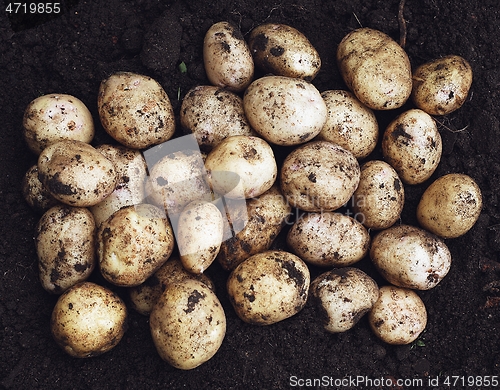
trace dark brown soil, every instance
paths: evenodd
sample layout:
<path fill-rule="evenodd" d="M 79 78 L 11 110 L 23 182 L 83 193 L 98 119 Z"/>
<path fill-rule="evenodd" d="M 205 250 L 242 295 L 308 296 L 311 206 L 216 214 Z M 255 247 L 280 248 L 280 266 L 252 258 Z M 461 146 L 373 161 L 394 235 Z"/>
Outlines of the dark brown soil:
<path fill-rule="evenodd" d="M 439 377 L 441 389 L 447 376 L 500 376 L 500 210 L 498 206 L 500 187 L 500 6 L 497 0 L 407 0 L 404 11 L 408 29 L 406 48 L 413 66 L 447 54 L 460 54 L 472 64 L 475 79 L 468 99 L 459 111 L 439 119 L 444 146 L 443 158 L 433 178 L 422 185 L 407 188 L 402 223 L 415 224 L 416 202 L 431 180 L 449 172 L 460 172 L 473 176 L 483 191 L 484 209 L 475 227 L 461 238 L 446 241 L 453 256 L 452 270 L 435 289 L 419 293 L 428 308 L 429 322 L 418 343 L 406 346 L 390 346 L 374 337 L 364 317 L 352 331 L 335 335 L 324 332 L 310 303 L 296 316 L 267 328 L 245 324 L 235 315 L 223 287 L 228 274 L 215 264 L 209 269 L 227 316 L 227 334 L 220 350 L 210 361 L 191 371 L 176 370 L 160 359 L 151 340 L 147 318 L 131 311 L 128 331 L 117 347 L 102 356 L 83 360 L 69 358 L 51 339 L 48 320 L 57 297 L 45 293 L 38 280 L 37 262 L 32 236 L 38 217 L 23 201 L 19 187 L 23 175 L 36 160 L 26 147 L 21 135 L 22 114 L 30 101 L 41 95 L 54 92 L 71 94 L 81 99 L 93 113 L 98 128 L 94 144 L 110 141 L 99 124 L 96 107 L 97 93 L 100 81 L 115 71 L 125 70 L 151 75 L 163 85 L 178 113 L 181 97 L 193 86 L 207 83 L 202 62 L 202 44 L 205 31 L 215 22 L 225 20 L 236 23 L 245 36 L 256 25 L 270 21 L 286 23 L 302 31 L 319 51 L 324 65 L 313 83 L 321 90 L 345 88 L 335 64 L 336 47 L 344 35 L 361 25 L 384 31 L 399 41 L 398 0 L 284 0 L 264 3 L 254 0 L 181 1 L 137 0 L 77 1 L 64 2 L 61 14 L 54 17 L 9 16 L 2 8 L 0 15 L 0 105 L 1 109 L 0 194 L 1 237 L 0 242 L 0 384 L 7 389 L 281 389 L 297 383 L 295 379 L 323 379 L 322 384 L 336 389 L 335 380 L 363 377 L 370 379 L 421 378 L 426 388 L 429 378 Z M 381 130 L 399 112 L 378 113 Z M 382 283 L 367 258 L 358 265 Z M 188 66 L 186 75 L 177 68 L 182 61 Z M 359 384 L 359 388 L 378 388 L 375 381 L 371 387 Z M 373 155 L 380 158 L 379 147 Z M 124 291 L 116 289 L 125 299 Z M 312 269 L 315 277 L 320 270 Z"/>

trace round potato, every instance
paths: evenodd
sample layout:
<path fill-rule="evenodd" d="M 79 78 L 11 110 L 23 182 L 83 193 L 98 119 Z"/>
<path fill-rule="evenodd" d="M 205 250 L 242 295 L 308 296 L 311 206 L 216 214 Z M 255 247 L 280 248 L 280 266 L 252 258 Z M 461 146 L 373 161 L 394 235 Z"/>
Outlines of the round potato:
<path fill-rule="evenodd" d="M 319 266 L 326 267 L 341 267 L 351 265 L 362 259 L 367 253 L 369 248 L 370 238 L 368 231 L 364 228 L 362 224 L 349 216 L 333 212 L 322 212 L 320 213 L 307 213 L 299 218 L 290 229 L 287 236 L 287 242 L 293 252 L 306 262 Z"/>
<path fill-rule="evenodd" d="M 202 282 L 194 279 L 187 279 L 182 282 L 174 283 L 167 286 L 155 305 L 150 316 L 150 327 L 153 340 L 159 355 L 172 366 L 184 370 L 189 370 L 199 366 L 213 357 L 220 347 L 225 336 L 226 328 L 226 317 L 221 304 L 214 292 Z"/>
<path fill-rule="evenodd" d="M 237 27 L 228 22 L 223 21 L 213 24 L 205 35 L 203 46 L 203 55 L 205 70 L 210 83 L 218 87 L 224 88 L 236 92 L 241 92 L 251 83 L 254 73 L 254 62 L 249 48 L 242 34 Z"/>
<path fill-rule="evenodd" d="M 310 281 L 309 271 L 305 263 L 298 257 L 288 252 L 271 250 L 259 253 L 250 257 L 237 266 L 230 275 L 227 282 L 227 289 L 231 303 L 240 319 L 248 323 L 259 325 L 269 325 L 286 319 L 298 313 L 304 307 L 307 300 Z"/>
<path fill-rule="evenodd" d="M 271 73 L 276 75 L 303 79 L 307 81 L 311 81 L 315 78 L 321 67 L 321 60 L 318 52 L 304 34 L 292 27 L 284 24 L 269 23 L 259 25 L 251 31 L 248 39 L 250 49 L 254 59 L 256 66 L 266 73 Z"/>
<path fill-rule="evenodd" d="M 106 280 L 118 286 L 128 287 L 140 285 L 155 272 L 171 255 L 174 245 L 174 235 L 169 222 L 162 210 L 150 204 L 140 204 L 125 207 L 117 211 L 99 226 L 97 234 L 97 255 L 101 274 Z"/>
<path fill-rule="evenodd" d="M 317 135 L 316 140 L 324 140 L 333 142 L 341 146 L 352 153 L 356 158 L 361 159 L 365 158 L 375 149 L 378 139 L 379 130 L 378 123 L 373 111 L 360 102 L 353 94 L 347 91 L 339 90 L 328 90 L 321 94 L 326 104 L 327 110 L 327 119 L 325 124 L 320 133 Z"/>
<path fill-rule="evenodd" d="M 440 177 L 435 181 L 426 189 L 421 198 L 417 207 L 417 218 L 420 225 L 425 229 L 443 238 L 455 238 L 463 235 L 469 231 L 474 225 L 478 219 L 482 209 L 482 196 L 480 188 L 472 178 L 464 174 L 454 173 Z"/>
<path fill-rule="evenodd" d="M 442 140 L 434 120 L 430 115 L 419 109 L 410 109 L 400 115 L 389 124 L 383 136 L 382 143 L 382 151 L 385 159 L 397 172 L 402 181 L 407 184 L 419 184 L 430 178 L 436 169 L 440 161 L 442 152 Z"/>
<path fill-rule="evenodd" d="M 102 125 L 108 134 L 124 146 L 134 149 L 144 149 L 150 146 L 159 144 L 168 140 L 173 136 L 175 129 L 175 119 L 173 109 L 168 96 L 159 83 L 150 77 L 129 72 L 117 72 L 101 82 L 98 97 L 98 107 L 99 115 Z"/>
<path fill-rule="evenodd" d="M 311 83 L 294 78 L 279 76 L 267 76 L 255 80 L 246 90 L 243 99 L 245 113 L 252 128 L 270 143 L 286 146 L 302 144 L 312 139 L 322 130 L 327 118 L 327 112 L 326 105 L 319 91 Z"/>
<path fill-rule="evenodd" d="M 320 275 L 311 283 L 311 296 L 316 302 L 316 306 L 320 309 L 323 319 L 325 329 L 331 333 L 337 333 L 346 331 L 354 327 L 359 320 L 371 309 L 379 297 L 379 289 L 377 284 L 372 278 L 362 271 L 356 268 L 346 267 L 331 270 Z"/>
<path fill-rule="evenodd" d="M 48 146 L 53 143 L 65 139 L 71 139 L 81 141 L 87 143 L 91 142 L 95 134 L 93 119 L 91 113 L 82 101 L 73 96 L 65 94 L 47 94 L 39 97 L 33 100 L 28 106 L 25 111 L 23 119 L 23 134 L 26 142 L 31 151 L 38 155 Z"/>
<path fill-rule="evenodd" d="M 121 340 L 126 330 L 127 311 L 125 303 L 114 293 L 106 288 L 90 282 L 82 282 L 70 288 L 60 296 L 53 310 L 51 318 L 51 332 L 56 342 L 65 352 L 74 357 L 81 358 L 86 358 L 100 355 L 114 348 Z"/>
<path fill-rule="evenodd" d="M 374 304 L 368 316 L 370 326 L 376 336 L 388 344 L 399 345 L 411 344 L 423 331 L 427 324 L 427 312 L 424 304 L 420 297 L 412 290 L 393 286 L 384 286 L 380 288 L 379 299 Z"/>
<path fill-rule="evenodd" d="M 352 201 L 356 219 L 360 221 L 366 228 L 377 230 L 385 229 L 391 226 L 399 219 L 404 206 L 405 194 L 403 185 L 396 171 L 386 162 L 377 160 L 373 160 L 363 164 L 361 168 L 360 181 L 358 186 L 352 197 Z"/>
<path fill-rule="evenodd" d="M 445 57 L 434 60 L 421 65 L 416 69 L 413 75 L 413 82 L 412 99 L 416 106 L 431 115 L 446 115 L 456 110 L 462 106 L 466 99 L 472 83 L 473 77 L 472 69 L 469 63 L 462 57 L 455 55 L 450 55 Z"/>
<path fill-rule="evenodd" d="M 60 203 L 59 201 L 54 198 L 41 182 L 39 178 L 38 167 L 36 163 L 35 165 L 31 166 L 25 174 L 22 181 L 22 191 L 23 197 L 29 206 L 37 213 L 42 214 L 52 207 Z"/>
<path fill-rule="evenodd" d="M 95 267 L 95 236 L 96 228 L 93 216 L 87 208 L 78 208 L 65 205 L 59 205 L 51 208 L 43 214 L 36 227 L 35 234 L 35 245 L 38 258 L 39 272 L 42 287 L 50 293 L 60 294 L 72 286 L 87 279 Z"/>
<path fill-rule="evenodd" d="M 346 35 L 337 47 L 337 62 L 342 76 L 347 86 L 363 104 L 374 110 L 388 110 L 401 107 L 409 98 L 412 90 L 412 77 L 410 61 L 404 50 L 391 37 L 380 31 L 368 28 L 359 28 Z"/>
<path fill-rule="evenodd" d="M 260 195 L 269 189 L 275 182 L 277 175 L 277 165 L 272 148 L 266 141 L 259 137 L 238 135 L 226 138 L 208 154 L 205 163 L 209 183 L 214 191 L 229 198 L 252 198 Z"/>
<path fill-rule="evenodd" d="M 333 211 L 339 208 L 349 200 L 359 184 L 360 174 L 360 169 L 358 161 L 350 152 L 335 144 L 327 141 L 314 141 L 298 147 L 287 156 L 283 164 L 280 175 L 281 187 L 282 192 L 291 205 L 305 211 Z"/>
<path fill-rule="evenodd" d="M 94 205 L 105 199 L 115 188 L 117 180 L 116 170 L 113 163 L 89 144 L 74 140 L 63 140 L 51 144 L 43 150 L 38 159 L 38 165 L 39 178 L 42 183 L 52 195 L 56 199 L 63 203 L 77 207 L 86 207 Z"/>
<path fill-rule="evenodd" d="M 449 250 L 445 243 L 434 235 L 422 229 L 407 225 L 397 225 L 382 231 L 373 238 L 370 250 L 370 256 L 373 263 L 381 275 L 390 283 L 400 287 L 422 290 L 428 290 L 436 286 L 447 274 L 451 266 L 452 258 Z"/>

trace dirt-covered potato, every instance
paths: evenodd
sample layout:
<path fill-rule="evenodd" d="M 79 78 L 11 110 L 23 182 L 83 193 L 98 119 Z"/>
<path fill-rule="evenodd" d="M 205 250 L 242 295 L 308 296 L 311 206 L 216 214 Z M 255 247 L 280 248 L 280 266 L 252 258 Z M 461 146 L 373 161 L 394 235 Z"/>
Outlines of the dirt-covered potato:
<path fill-rule="evenodd" d="M 314 138 L 322 129 L 326 121 L 327 115 L 326 105 L 320 93 L 314 85 L 299 79 L 281 76 L 265 76 L 254 81 L 246 90 L 243 99 L 245 113 L 253 129 L 269 142 L 277 145 L 290 146 L 304 143 Z"/>
<path fill-rule="evenodd" d="M 427 324 L 427 312 L 424 304 L 420 297 L 412 290 L 393 286 L 384 286 L 380 288 L 379 299 L 374 304 L 368 316 L 370 326 L 376 336 L 388 344 L 399 345 L 411 344 L 424 330 Z"/>
<path fill-rule="evenodd" d="M 318 52 L 303 33 L 292 27 L 284 24 L 266 23 L 258 26 L 251 31 L 248 39 L 250 50 L 253 56 L 256 66 L 266 73 L 270 73 L 280 76 L 284 76 L 303 79 L 307 81 L 311 81 L 315 78 L 321 67 L 321 60 Z"/>
<path fill-rule="evenodd" d="M 225 336 L 226 328 L 226 318 L 223 308 L 214 292 L 206 284 L 194 279 L 187 279 L 182 282 L 169 284 L 156 303 L 150 315 L 150 327 L 153 340 L 159 355 L 172 366 L 184 370 L 189 370 L 197 367 L 212 358 L 218 350 Z"/>
<path fill-rule="evenodd" d="M 427 290 L 436 286 L 447 274 L 451 266 L 452 259 L 450 251 L 444 242 L 435 235 L 417 227 L 406 225 L 397 225 L 382 231 L 375 236 L 372 240 L 370 251 L 370 258 L 379 272 L 387 281 L 396 286 L 421 290 Z"/>
<path fill-rule="evenodd" d="M 361 167 L 360 182 L 352 198 L 352 202 L 356 220 L 358 220 L 367 228 L 377 230 L 385 229 L 391 226 L 399 219 L 404 206 L 405 194 L 403 184 L 394 168 L 384 161 L 376 160 L 365 162 Z"/>
<path fill-rule="evenodd" d="M 28 106 L 25 111 L 23 119 L 23 132 L 24 138 L 30 150 L 38 155 L 48 146 L 53 143 L 65 139 L 72 139 L 81 141 L 86 143 L 90 143 L 94 136 L 94 124 L 92 116 L 85 104 L 80 100 L 73 96 L 65 94 L 47 94 L 39 97 L 33 100 Z"/>
<path fill-rule="evenodd" d="M 274 184 L 269 190 L 257 197 L 247 200 L 245 204 L 238 203 L 236 206 L 228 198 L 227 203 L 228 212 L 224 221 L 226 230 L 236 232 L 231 237 L 223 241 L 218 255 L 217 260 L 225 270 L 231 270 L 252 255 L 268 250 L 286 223 L 289 216 L 291 215 L 292 209 L 282 194 L 277 184 Z"/>
<path fill-rule="evenodd" d="M 443 238 L 455 238 L 463 235 L 469 231 L 474 225 L 478 219 L 482 209 L 482 197 L 481 190 L 475 181 L 468 175 L 457 173 L 453 173 L 442 176 L 435 181 L 426 189 L 421 198 L 417 207 L 417 218 L 420 225 L 425 229 Z"/>
<path fill-rule="evenodd" d="M 360 168 L 357 159 L 348 151 L 338 145 L 328 141 L 314 141 L 298 147 L 287 156 L 283 164 L 280 174 L 281 189 L 288 202 L 294 207 L 307 211 L 333 211 L 339 208 L 349 200 L 359 184 L 360 174 Z"/>
<path fill-rule="evenodd" d="M 342 77 L 349 88 L 363 104 L 374 110 L 388 110 L 401 107 L 409 98 L 412 90 L 412 76 L 409 58 L 403 48 L 388 35 L 380 31 L 368 28 L 359 28 L 346 35 L 337 47 L 337 61 Z"/>
<path fill-rule="evenodd" d="M 297 256 L 289 252 L 270 250 L 253 255 L 237 266 L 230 275 L 227 281 L 227 289 L 231 303 L 240 319 L 248 323 L 259 325 L 269 325 L 286 319 L 298 313 L 304 307 L 307 300 L 310 283 L 310 274 L 306 264 Z"/>
<path fill-rule="evenodd" d="M 226 138 L 213 149 L 208 155 L 205 162 L 205 167 L 207 171 L 208 180 L 214 192 L 229 198 L 252 198 L 260 195 L 269 189 L 275 182 L 277 175 L 277 165 L 272 148 L 265 140 L 259 137 L 239 135 Z"/>
<path fill-rule="evenodd" d="M 426 180 L 434 173 L 440 161 L 442 152 L 442 140 L 435 121 L 430 115 L 419 109 L 411 109 L 402 113 L 389 124 L 384 133 L 382 140 L 382 151 L 385 159 L 397 172 L 403 182 L 410 185 L 423 183 Z"/>
<path fill-rule="evenodd" d="M 235 94 L 222 88 L 213 86 L 202 85 L 192 88 L 184 97 L 180 111 L 180 122 L 185 132 L 192 133 L 195 137 L 201 150 L 209 152 L 211 150 L 224 139 L 230 136 L 237 135 L 256 135 L 245 116 L 242 98 Z"/>
<path fill-rule="evenodd" d="M 328 332 L 333 333 L 343 332 L 348 330 L 355 326 L 358 321 L 371 309 L 379 297 L 379 289 L 377 283 L 369 276 L 364 272 L 356 268 L 347 267 L 345 268 L 337 268 L 322 274 L 315 278 L 311 284 L 310 293 L 321 313 L 325 328 Z"/>
<path fill-rule="evenodd" d="M 135 149 L 144 149 L 150 146 L 159 144 L 168 140 L 173 136 L 175 129 L 175 121 L 173 109 L 169 97 L 159 83 L 150 77 L 129 72 L 117 72 L 101 82 L 98 95 L 98 107 L 99 115 L 102 125 L 108 134 L 124 146 Z"/>
<path fill-rule="evenodd" d="M 174 235 L 170 223 L 161 209 L 149 204 L 141 204 L 125 207 L 117 211 L 99 226 L 97 234 L 97 256 L 100 270 L 103 277 L 108 281 L 118 286 L 130 287 L 140 285 L 167 261 L 173 250 L 174 244 Z"/>
<path fill-rule="evenodd" d="M 94 205 L 105 199 L 115 188 L 117 180 L 116 170 L 114 164 L 102 154 L 89 144 L 74 140 L 63 140 L 51 144 L 43 150 L 38 159 L 38 165 L 39 179 L 52 196 L 61 202 L 76 207 L 86 207 Z"/>
<path fill-rule="evenodd" d="M 377 120 L 372 110 L 367 107 L 363 104 L 350 92 L 342 90 L 329 90 L 321 93 L 327 108 L 327 119 L 325 124 L 320 133 L 317 135 L 316 140 L 324 140 L 333 142 L 343 147 L 354 155 L 357 159 L 362 159 L 368 156 L 375 148 L 378 140 L 379 129 Z"/>
<path fill-rule="evenodd" d="M 412 99 L 416 106 L 431 115 L 446 115 L 456 110 L 462 106 L 466 99 L 472 83 L 473 75 L 472 69 L 469 63 L 462 57 L 455 55 L 450 55 L 442 58 L 436 59 L 421 65 L 414 71 L 413 78 L 413 82 Z"/>
<path fill-rule="evenodd" d="M 319 213 L 307 213 L 300 216 L 288 232 L 287 238 L 287 242 L 293 252 L 306 262 L 319 266 L 328 267 L 344 267 L 355 263 L 363 258 L 367 253 L 369 248 L 370 238 L 369 233 L 360 222 L 349 216 L 333 212 L 323 212 Z"/>
<path fill-rule="evenodd" d="M 222 21 L 212 25 L 206 33 L 204 38 L 203 49 L 203 56 L 205 71 L 210 82 L 215 86 L 227 89 L 236 92 L 241 92 L 250 84 L 253 79 L 254 73 L 254 62 L 248 45 L 239 29 L 235 26 L 228 22 Z"/>
<path fill-rule="evenodd" d="M 29 206 L 37 213 L 42 214 L 52 207 L 60 203 L 58 200 L 56 200 L 40 181 L 39 176 L 37 163 L 29 168 L 23 177 L 22 182 L 22 191 L 23 197 Z"/>
<path fill-rule="evenodd" d="M 56 342 L 65 352 L 74 357 L 81 358 L 86 358 L 100 355 L 114 348 L 121 340 L 126 330 L 127 324 L 127 309 L 125 303 L 111 290 L 91 282 L 82 282 L 70 288 L 60 296 L 53 310 L 51 318 L 51 332 Z"/>
<path fill-rule="evenodd" d="M 73 207 L 65 205 L 59 205 L 51 208 L 42 215 L 35 229 L 35 245 L 38 258 L 39 274 L 42 287 L 50 293 L 60 294 L 72 286 L 87 279 L 95 267 L 96 262 L 95 255 L 95 238 L 96 228 L 93 216 L 88 209 Z"/>

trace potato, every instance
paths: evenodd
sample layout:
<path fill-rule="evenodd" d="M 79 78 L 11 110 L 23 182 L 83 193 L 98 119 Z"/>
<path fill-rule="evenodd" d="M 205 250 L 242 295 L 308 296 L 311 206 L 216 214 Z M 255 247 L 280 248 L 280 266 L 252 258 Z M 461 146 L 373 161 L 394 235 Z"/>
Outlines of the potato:
<path fill-rule="evenodd" d="M 226 138 L 209 153 L 205 162 L 209 182 L 214 192 L 229 198 L 252 198 L 260 195 L 269 189 L 275 182 L 277 175 L 277 166 L 273 151 L 269 144 L 259 137 L 239 135 Z"/>
<path fill-rule="evenodd" d="M 23 177 L 22 182 L 22 191 L 23 197 L 29 206 L 37 213 L 42 214 L 53 206 L 60 204 L 45 187 L 41 182 L 39 178 L 38 168 L 37 163 L 29 168 Z"/>
<path fill-rule="evenodd" d="M 382 231 L 373 238 L 370 250 L 370 258 L 381 275 L 390 283 L 400 287 L 422 290 L 428 290 L 435 287 L 447 274 L 450 269 L 452 260 L 450 252 L 445 243 L 434 235 L 422 229 L 407 225 L 397 225 Z"/>
<path fill-rule="evenodd" d="M 167 261 L 173 250 L 174 244 L 174 237 L 172 229 L 168 220 L 160 209 L 150 204 L 140 204 L 125 207 L 117 211 L 99 226 L 97 234 L 97 255 L 101 274 L 106 280 L 118 286 L 129 287 L 136 286 L 142 283 Z"/>
<path fill-rule="evenodd" d="M 412 290 L 393 286 L 384 286 L 380 288 L 380 294 L 379 298 L 372 308 L 368 316 L 370 326 L 377 337 L 389 344 L 400 345 L 409 344 L 418 338 L 425 328 L 427 324 L 427 312 L 424 304 L 420 297 Z"/>
<path fill-rule="evenodd" d="M 464 174 L 454 173 L 442 176 L 435 181 L 426 189 L 421 198 L 417 207 L 417 219 L 420 225 L 425 229 L 443 238 L 455 238 L 463 235 L 469 231 L 474 225 L 478 219 L 482 209 L 482 197 L 481 190 L 475 181 L 470 177 Z"/>
<path fill-rule="evenodd" d="M 82 101 L 73 96 L 65 94 L 47 94 L 39 97 L 30 102 L 24 113 L 23 122 L 23 136 L 30 150 L 39 155 L 46 147 L 55 142 L 65 139 L 71 139 L 81 141 L 87 143 L 91 142 L 95 134 L 93 119 L 91 113 Z"/>
<path fill-rule="evenodd" d="M 377 120 L 372 110 L 364 105 L 350 92 L 341 90 L 328 90 L 321 93 L 327 108 L 327 119 L 325 125 L 317 136 L 315 140 L 324 140 L 333 142 L 341 146 L 352 153 L 358 159 L 362 159 L 366 157 L 375 149 L 378 139 L 379 128 Z"/>
<path fill-rule="evenodd" d="M 211 290 L 215 292 L 215 286 L 211 279 L 205 274 L 193 274 L 187 271 L 183 266 L 181 261 L 178 256 L 172 255 L 154 274 L 143 283 L 138 286 L 128 288 L 131 307 L 142 315 L 149 315 L 157 301 L 168 285 L 178 282 L 182 282 L 187 279 L 195 279 L 200 281 L 207 285 Z"/>
<path fill-rule="evenodd" d="M 230 211 L 224 221 L 226 230 L 233 231 L 234 235 L 222 242 L 217 260 L 225 270 L 233 270 L 238 265 L 246 259 L 251 256 L 269 249 L 273 242 L 287 222 L 287 218 L 291 215 L 292 209 L 279 190 L 279 186 L 275 184 L 269 190 L 257 197 L 247 200 L 245 204 L 235 206 L 230 199 L 226 200 L 227 207 Z"/>
<path fill-rule="evenodd" d="M 312 84 L 299 79 L 281 76 L 267 76 L 255 80 L 246 90 L 243 99 L 245 113 L 252 128 L 270 143 L 285 146 L 290 146 L 304 143 L 312 139 L 322 130 L 327 118 L 327 112 L 326 105 L 319 91 Z"/>
<path fill-rule="evenodd" d="M 337 61 L 340 72 L 347 86 L 363 104 L 374 110 L 387 110 L 399 108 L 407 101 L 410 96 L 412 88 L 412 78 L 410 62 L 406 52 L 392 38 L 380 31 L 368 28 L 359 28 L 346 35 L 337 47 Z"/>
<path fill-rule="evenodd" d="M 455 55 L 450 55 L 442 58 L 436 59 L 421 65 L 416 69 L 413 75 L 413 88 L 411 97 L 416 106 L 431 115 L 446 115 L 456 110 L 462 106 L 466 99 L 472 83 L 473 75 L 472 69 L 469 63 L 462 57 Z"/>
<path fill-rule="evenodd" d="M 376 160 L 365 162 L 361 167 L 360 181 L 359 185 L 353 195 L 352 200 L 353 207 L 355 214 L 355 218 L 361 222 L 367 228 L 377 230 L 385 229 L 391 226 L 399 219 L 404 206 L 405 194 L 403 185 L 396 171 L 387 162 Z"/>
<path fill-rule="evenodd" d="M 382 141 L 382 151 L 385 159 L 397 172 L 403 182 L 410 185 L 423 183 L 433 174 L 439 164 L 442 152 L 442 140 L 434 120 L 430 115 L 419 109 L 411 109 L 401 114 L 390 123 L 384 133 Z"/>
<path fill-rule="evenodd" d="M 213 357 L 220 347 L 225 336 L 226 326 L 226 318 L 223 308 L 214 292 L 202 282 L 192 279 L 187 279 L 182 282 L 175 283 L 168 285 L 151 312 L 150 319 L 150 327 L 153 340 L 159 355 L 172 366 L 184 370 L 189 370 L 199 366 Z"/>
<path fill-rule="evenodd" d="M 287 242 L 293 252 L 306 262 L 323 267 L 341 267 L 351 265 L 362 259 L 367 253 L 369 248 L 370 238 L 368 231 L 357 221 L 352 217 L 333 212 L 322 212 L 320 213 L 307 213 L 299 217 L 288 232 L 287 238 Z"/>
<path fill-rule="evenodd" d="M 337 268 L 319 275 L 311 284 L 310 290 L 311 297 L 315 300 L 316 306 L 320 309 L 325 328 L 328 332 L 333 333 L 345 332 L 355 326 L 358 321 L 371 309 L 379 297 L 379 289 L 377 284 L 372 278 L 362 271 L 356 268 L 348 267 L 344 268 Z"/>
<path fill-rule="evenodd" d="M 87 208 L 78 208 L 65 205 L 59 205 L 51 208 L 42 215 L 35 229 L 35 244 L 38 260 L 40 280 L 43 288 L 50 293 L 60 294 L 72 286 L 87 279 L 95 267 L 96 262 L 95 251 L 95 238 L 96 228 L 93 216 Z"/>
<path fill-rule="evenodd" d="M 304 34 L 292 27 L 284 24 L 268 23 L 257 26 L 252 30 L 248 38 L 249 46 L 255 62 L 256 66 L 266 73 L 271 73 L 275 75 L 288 77 L 299 78 L 309 81 L 313 80 L 321 68 L 321 60 L 318 52 Z"/>
<path fill-rule="evenodd" d="M 298 313 L 304 306 L 307 300 L 310 281 L 310 275 L 307 266 L 300 258 L 289 252 L 269 250 L 256 254 L 248 258 L 236 267 L 231 273 L 227 281 L 227 289 L 231 303 L 239 318 L 248 323 L 259 325 L 269 325 L 286 319 Z"/>
<path fill-rule="evenodd" d="M 77 207 L 86 207 L 94 205 L 105 199 L 115 188 L 117 180 L 116 170 L 113 163 L 89 144 L 74 140 L 63 140 L 51 144 L 43 150 L 38 159 L 38 165 L 39 178 L 42 183 L 52 195 L 56 199 L 63 203 Z"/>
<path fill-rule="evenodd" d="M 98 101 L 98 111 L 102 125 L 108 134 L 124 146 L 134 149 L 142 149 L 165 142 L 171 138 L 175 131 L 175 120 L 172 106 L 169 97 L 158 82 L 151 78 L 146 76 L 129 72 L 118 72 L 102 81 L 99 88 Z"/>
<path fill-rule="evenodd" d="M 97 356 L 114 348 L 121 340 L 127 328 L 127 311 L 125 303 L 114 293 L 106 288 L 90 282 L 82 282 L 70 288 L 60 296 L 53 310 L 51 318 L 51 332 L 56 342 L 65 352 L 74 357 L 83 358 Z"/>
<path fill-rule="evenodd" d="M 180 122 L 185 132 L 192 133 L 196 138 L 200 149 L 208 152 L 211 150 L 224 139 L 233 135 L 256 135 L 245 116 L 242 98 L 235 94 L 219 87 L 202 85 L 194 87 L 187 93 L 182 102 L 180 113 Z"/>
<path fill-rule="evenodd" d="M 300 146 L 294 150 L 286 157 L 281 170 L 280 177 L 281 190 L 289 203 L 293 206 L 305 211 L 319 212 L 324 211 L 333 211 L 339 208 L 349 200 L 359 184 L 360 174 L 360 168 L 357 160 L 350 152 L 335 144 L 327 141 L 314 141 Z"/>
<path fill-rule="evenodd" d="M 223 21 L 213 24 L 206 33 L 203 44 L 203 58 L 206 73 L 210 83 L 218 87 L 225 88 L 231 91 L 238 92 L 245 90 L 252 80 L 254 75 L 254 62 L 249 48 L 242 34 L 237 27 L 228 22 Z"/>
<path fill-rule="evenodd" d="M 214 203 L 203 201 L 193 201 L 184 208 L 180 215 L 176 231 L 177 244 L 179 248 L 180 258 L 183 265 L 186 270 L 192 273 L 197 274 L 203 273 L 212 263 L 215 259 L 220 249 L 223 238 L 223 218 L 221 212 Z"/>

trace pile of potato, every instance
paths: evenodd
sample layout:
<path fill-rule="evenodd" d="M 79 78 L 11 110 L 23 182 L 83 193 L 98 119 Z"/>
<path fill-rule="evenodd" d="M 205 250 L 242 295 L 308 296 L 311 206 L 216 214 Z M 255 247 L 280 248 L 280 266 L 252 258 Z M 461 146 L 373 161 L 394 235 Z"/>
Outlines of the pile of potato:
<path fill-rule="evenodd" d="M 203 59 L 210 85 L 196 86 L 184 96 L 179 119 L 186 136 L 173 138 L 176 120 L 169 98 L 160 85 L 149 77 L 128 72 L 117 73 L 102 81 L 98 95 L 99 118 L 103 127 L 118 144 L 90 146 L 94 133 L 93 119 L 84 104 L 73 96 L 58 94 L 41 96 L 30 103 L 24 115 L 24 135 L 29 148 L 38 155 L 38 163 L 27 172 L 22 189 L 27 202 L 42 215 L 36 229 L 35 240 L 42 286 L 50 293 L 61 294 L 53 312 L 51 327 L 56 342 L 71 356 L 86 357 L 102 354 L 117 345 L 126 330 L 127 309 L 123 300 L 108 289 L 86 280 L 96 267 L 108 283 L 128 288 L 131 307 L 150 318 L 151 335 L 161 357 L 179 369 L 193 369 L 212 357 L 220 347 L 226 331 L 226 317 L 211 280 L 203 272 L 216 260 L 229 274 L 226 292 L 237 315 L 248 324 L 269 325 L 298 314 L 310 297 L 316 303 L 327 331 L 332 333 L 350 330 L 366 312 L 374 333 L 388 344 L 411 344 L 426 327 L 426 308 L 414 290 L 433 289 L 448 273 L 453 259 L 443 239 L 464 235 L 477 221 L 482 207 L 481 191 L 471 177 L 456 173 L 443 176 L 428 186 L 416 210 L 420 228 L 400 223 L 407 187 L 427 181 L 440 163 L 442 140 L 432 115 L 446 115 L 464 104 L 472 81 L 471 67 L 463 58 L 448 56 L 423 65 L 412 73 L 407 53 L 385 33 L 367 28 L 352 31 L 340 42 L 337 51 L 338 66 L 349 90 L 318 91 L 311 82 L 322 67 L 318 53 L 304 35 L 292 27 L 279 24 L 265 24 L 254 28 L 246 41 L 236 27 L 223 21 L 212 26 L 204 38 Z M 398 109 L 410 98 L 416 107 L 396 116 L 380 137 L 374 110 Z M 368 255 L 387 284 L 381 287 L 354 264 Z M 273 241 L 287 224 L 291 225 L 286 237 L 287 251 L 271 249 Z M 282 163 L 276 163 L 275 149 L 282 146 L 291 148 Z M 384 160 L 366 160 L 380 141 Z M 309 266 L 322 267 L 325 271 L 311 282 Z M 339 212 L 349 201 L 353 205 L 354 217 Z M 254 80 L 254 66 L 267 75 Z"/>

